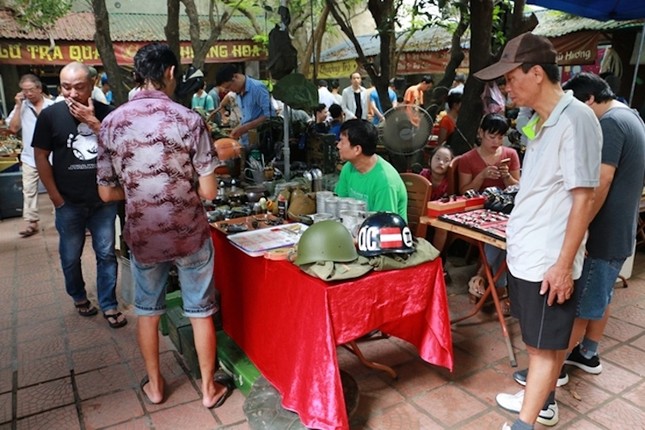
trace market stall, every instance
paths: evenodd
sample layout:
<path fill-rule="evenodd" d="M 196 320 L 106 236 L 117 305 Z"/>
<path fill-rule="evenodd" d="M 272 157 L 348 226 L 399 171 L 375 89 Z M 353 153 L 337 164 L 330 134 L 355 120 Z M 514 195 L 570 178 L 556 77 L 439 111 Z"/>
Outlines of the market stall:
<path fill-rule="evenodd" d="M 221 231 L 213 229 L 212 235 L 216 250 L 215 281 L 221 296 L 221 309 L 224 329 L 282 395 L 284 408 L 298 412 L 305 427 L 324 429 L 349 429 L 339 372 L 336 347 L 356 339 L 375 329 L 408 341 L 417 347 L 421 358 L 430 363 L 452 369 L 453 363 L 452 345 L 446 293 L 440 259 L 405 269 L 372 273 L 350 281 L 328 283 L 308 275 L 288 261 L 275 261 L 260 257 L 251 257 L 230 243 Z"/>

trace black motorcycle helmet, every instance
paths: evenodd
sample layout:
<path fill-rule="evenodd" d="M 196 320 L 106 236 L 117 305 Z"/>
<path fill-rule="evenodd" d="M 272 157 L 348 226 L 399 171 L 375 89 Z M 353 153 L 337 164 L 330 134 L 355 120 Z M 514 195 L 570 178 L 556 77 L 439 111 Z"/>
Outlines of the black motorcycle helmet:
<path fill-rule="evenodd" d="M 379 212 L 369 216 L 361 225 L 359 229 L 357 238 L 358 254 L 367 257 L 372 257 L 384 254 L 404 254 L 414 252 L 415 248 L 411 231 L 401 216 L 395 213 L 385 212 Z"/>

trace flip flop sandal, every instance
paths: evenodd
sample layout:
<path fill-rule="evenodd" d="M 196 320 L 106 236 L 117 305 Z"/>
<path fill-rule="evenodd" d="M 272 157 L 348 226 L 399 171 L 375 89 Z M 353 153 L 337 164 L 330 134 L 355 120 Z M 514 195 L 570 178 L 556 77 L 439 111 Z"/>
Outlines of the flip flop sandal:
<path fill-rule="evenodd" d="M 214 381 L 220 385 L 224 386 L 226 390 L 224 393 L 215 403 L 210 409 L 218 408 L 224 404 L 227 398 L 231 395 L 235 388 L 234 381 L 232 377 L 224 372 L 218 372 L 214 377 Z"/>
<path fill-rule="evenodd" d="M 477 303 L 478 299 L 482 297 L 486 289 L 485 284 L 485 279 L 479 275 L 475 275 L 469 280 L 468 284 L 469 288 L 468 290 L 470 298 L 471 303 Z"/>
<path fill-rule="evenodd" d="M 38 232 L 38 228 L 32 224 L 29 224 L 25 230 L 19 232 L 20 235 L 24 238 L 26 238 L 34 235 Z"/>
<path fill-rule="evenodd" d="M 96 315 L 98 312 L 97 308 L 92 305 L 90 301 L 86 299 L 84 302 L 76 303 L 74 303 L 74 305 L 80 315 L 84 317 L 88 317 Z"/>
<path fill-rule="evenodd" d="M 145 392 L 143 387 L 150 382 L 149 380 L 149 376 L 145 375 L 140 382 L 140 389 L 145 403 L 152 405 L 157 405 L 162 404 L 165 400 L 165 396 L 160 402 L 156 403 L 152 402 L 148 396 Z"/>
<path fill-rule="evenodd" d="M 110 327 L 114 329 L 120 328 L 126 325 L 127 323 L 127 319 L 123 318 L 123 320 L 119 320 L 119 317 L 123 315 L 121 312 L 117 312 L 113 314 L 103 314 L 104 317 L 107 321 Z"/>

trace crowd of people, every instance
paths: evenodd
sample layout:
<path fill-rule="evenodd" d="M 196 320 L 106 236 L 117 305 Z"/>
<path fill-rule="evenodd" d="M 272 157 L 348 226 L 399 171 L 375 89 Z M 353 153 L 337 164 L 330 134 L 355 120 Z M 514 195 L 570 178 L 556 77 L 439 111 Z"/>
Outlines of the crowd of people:
<path fill-rule="evenodd" d="M 202 84 L 192 96 L 189 109 L 171 99 L 178 89 L 178 60 L 167 45 L 155 43 L 142 47 L 133 59 L 136 87 L 128 103 L 116 108 L 110 104 L 109 82 L 92 68 L 75 61 L 60 71 L 60 103 L 45 97 L 40 79 L 32 74 L 23 75 L 7 124 L 13 133 L 21 132 L 24 146 L 21 156 L 24 191 L 24 229 L 18 233 L 26 238 L 39 232 L 37 189 L 41 180 L 53 204 L 66 291 L 80 316 L 90 318 L 99 312 L 88 298 L 80 261 L 86 239 L 90 238 L 96 259 L 98 305 L 110 327 L 117 329 L 127 324 L 127 318 L 119 311 L 116 290 L 115 222 L 118 202 L 124 201 L 126 217 L 124 236 L 130 250 L 132 273 L 136 283 L 135 304 L 139 345 L 147 372 L 140 385 L 146 400 L 157 405 L 166 399 L 159 360 L 158 320 L 165 311 L 164 286 L 172 264 L 179 270 L 184 310 L 192 325 L 202 378 L 203 405 L 208 408 L 221 406 L 234 388 L 229 377 L 215 372 L 215 331 L 211 316 L 217 311 L 213 275 L 215 256 L 201 202 L 216 197 L 217 184 L 211 137 L 204 118 L 222 122 L 225 111 L 231 136 L 249 148 L 249 133 L 277 113 L 267 86 L 230 64 L 220 67 L 212 89 Z M 538 422 L 552 427 L 560 418 L 554 390 L 569 381 L 562 365 L 571 364 L 595 375 L 603 370 L 597 352 L 608 319 L 614 281 L 634 245 L 638 208 L 645 180 L 645 126 L 639 115 L 620 101 L 600 76 L 582 72 L 562 86 L 554 46 L 545 38 L 526 33 L 508 41 L 500 61 L 475 73 L 474 78 L 490 83 L 482 97 L 485 111 L 472 149 L 458 157 L 458 193 L 519 185 L 508 227 L 506 253 L 490 246 L 483 257 L 496 268 L 505 260 L 509 267 L 499 286 L 508 288 L 511 314 L 518 319 L 529 358 L 529 367 L 512 375 L 525 389 L 515 394 L 500 393 L 495 399 L 501 408 L 520 414 L 512 424 L 504 424 L 502 429 L 529 430 Z M 386 117 L 377 90 L 364 88 L 360 72 L 350 75 L 350 85 L 341 91 L 337 81 L 318 81 L 319 104 L 311 112 L 312 131 L 335 135 L 342 166 L 334 193 L 366 201 L 368 211 L 394 212 L 407 220 L 408 193 L 398 171 L 377 152 L 378 126 Z M 466 77 L 458 73 L 446 99 L 446 110 L 438 122 L 438 144 L 421 173 L 431 182 L 433 201 L 448 194 L 448 170 L 456 158 L 448 143 L 456 129 Z M 393 80 L 388 90 L 389 104 L 424 105 L 424 97 L 434 84 L 432 77 L 426 76 L 397 96 Z M 516 150 L 504 144 L 510 123 L 504 112 L 521 107 L 527 119 L 519 128 L 527 143 L 522 162 Z M 446 242 L 446 232 L 435 231 L 433 242 L 441 252 Z M 486 283 L 480 273 L 474 293 L 481 295 Z"/>

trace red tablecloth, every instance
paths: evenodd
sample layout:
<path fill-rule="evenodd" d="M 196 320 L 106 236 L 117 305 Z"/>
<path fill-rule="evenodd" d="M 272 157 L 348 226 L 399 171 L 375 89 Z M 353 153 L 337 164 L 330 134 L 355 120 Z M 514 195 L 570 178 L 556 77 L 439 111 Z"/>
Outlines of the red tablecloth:
<path fill-rule="evenodd" d="M 375 329 L 411 342 L 425 361 L 451 369 L 453 365 L 452 343 L 446 293 L 440 259 L 407 269 L 372 273 L 352 281 L 328 283 L 308 275 L 289 262 L 268 260 L 261 257 L 250 257 L 229 243 L 222 233 L 213 229 L 213 239 L 215 246 L 215 283 L 221 294 L 221 307 L 224 329 L 281 394 L 284 408 L 297 412 L 306 427 L 320 429 L 349 429 L 335 348 Z"/>

